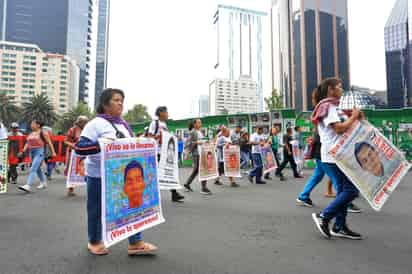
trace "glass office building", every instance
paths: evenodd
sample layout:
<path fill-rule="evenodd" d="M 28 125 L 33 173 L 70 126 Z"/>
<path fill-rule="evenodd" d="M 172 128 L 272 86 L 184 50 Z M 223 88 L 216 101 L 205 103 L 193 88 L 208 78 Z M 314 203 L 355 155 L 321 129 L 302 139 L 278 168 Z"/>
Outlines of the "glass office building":
<path fill-rule="evenodd" d="M 408 0 L 397 0 L 394 6 L 385 26 L 385 41 L 386 63 L 387 85 L 388 106 L 391 108 L 398 108 L 412 106 L 412 89 L 411 85 L 412 75 L 411 61 L 412 47 L 412 26 L 409 25 L 409 11 L 412 7 L 412 2 Z"/>
<path fill-rule="evenodd" d="M 342 78 L 344 89 L 348 89 L 350 85 L 349 62 L 348 27 L 347 0 L 279 0 L 276 4 L 278 8 L 278 21 L 280 36 L 286 36 L 279 45 L 281 64 L 280 69 L 281 91 L 286 97 L 287 106 L 305 111 L 313 108 L 311 101 L 311 93 L 323 79 L 330 77 L 337 77 Z M 287 30 L 290 35 L 284 35 Z"/>
<path fill-rule="evenodd" d="M 110 4 L 110 0 L 99 0 L 99 10 L 97 38 L 97 45 L 96 66 L 95 89 L 95 108 L 97 108 L 98 100 L 103 90 L 107 85 L 107 71 L 108 49 L 109 28 Z"/>
<path fill-rule="evenodd" d="M 79 100 L 88 102 L 89 88 L 91 81 L 94 85 L 94 76 L 89 72 L 94 70 L 95 62 L 91 62 L 95 57 L 96 54 L 94 45 L 96 35 L 93 30 L 95 18 L 97 14 L 97 0 L 0 0 L 0 36 L 2 40 L 14 42 L 27 43 L 38 45 L 44 52 L 57 53 L 67 55 L 76 61 L 80 68 Z"/>

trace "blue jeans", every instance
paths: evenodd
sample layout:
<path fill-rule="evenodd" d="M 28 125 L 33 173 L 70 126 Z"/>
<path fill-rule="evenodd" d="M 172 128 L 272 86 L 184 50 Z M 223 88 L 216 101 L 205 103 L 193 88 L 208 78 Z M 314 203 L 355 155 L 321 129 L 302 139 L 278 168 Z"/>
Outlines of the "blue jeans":
<path fill-rule="evenodd" d="M 102 233 L 101 210 L 101 178 L 86 177 L 87 187 L 87 215 L 88 231 L 88 235 L 89 243 L 94 244 L 102 241 Z M 134 244 L 142 239 L 142 233 L 138 233 L 128 238 L 130 244 Z"/>
<path fill-rule="evenodd" d="M 240 151 L 240 160 L 241 160 L 240 164 L 240 168 L 243 169 L 247 168 L 248 165 L 250 160 L 249 153 L 249 152 L 244 151 Z"/>
<path fill-rule="evenodd" d="M 316 165 L 312 175 L 310 178 L 307 182 L 303 190 L 300 194 L 298 199 L 305 201 L 309 199 L 312 191 L 322 180 L 325 174 L 324 165 L 319 159 L 316 159 Z M 337 186 L 336 177 L 331 177 L 334 179 L 331 179 L 333 185 L 335 189 L 336 190 L 337 190 Z"/>
<path fill-rule="evenodd" d="M 56 163 L 54 162 L 47 162 L 47 176 L 52 176 L 52 173 L 56 166 Z"/>
<path fill-rule="evenodd" d="M 256 177 L 256 182 L 261 182 L 261 179 L 263 171 L 263 165 L 261 157 L 261 155 L 257 153 L 252 153 L 252 158 L 254 165 L 254 169 L 250 171 L 249 176 L 254 177 Z"/>
<path fill-rule="evenodd" d="M 44 148 L 33 148 L 35 149 L 30 149 L 30 157 L 32 161 L 32 164 L 28 178 L 27 184 L 31 186 L 33 185 L 36 175 L 39 177 L 41 183 L 45 183 L 45 178 L 43 173 L 41 169 L 41 166 L 44 159 Z"/>
<path fill-rule="evenodd" d="M 332 182 L 336 181 L 336 187 L 337 195 L 334 201 L 329 204 L 323 211 L 321 214 L 322 218 L 329 220 L 335 218 L 335 226 L 337 230 L 341 230 L 346 223 L 347 208 L 350 203 L 359 195 L 359 192 L 349 179 L 344 174 L 338 167 L 337 164 L 323 163 L 324 170 L 327 175 L 331 178 Z"/>

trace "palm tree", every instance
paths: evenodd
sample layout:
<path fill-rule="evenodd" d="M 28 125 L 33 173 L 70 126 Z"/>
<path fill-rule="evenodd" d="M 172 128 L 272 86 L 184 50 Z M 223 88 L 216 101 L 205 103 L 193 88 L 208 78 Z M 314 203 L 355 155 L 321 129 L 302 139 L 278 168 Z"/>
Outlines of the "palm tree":
<path fill-rule="evenodd" d="M 95 115 L 91 111 L 87 104 L 82 103 L 78 104 L 78 105 L 62 115 L 59 120 L 54 127 L 63 132 L 67 132 L 68 129 L 73 126 L 74 123 L 77 118 L 78 117 L 82 115 L 87 116 L 90 120 Z"/>
<path fill-rule="evenodd" d="M 20 111 L 18 107 L 12 102 L 11 101 L 9 97 L 3 93 L 0 93 L 0 122 L 1 120 L 6 127 L 7 127 L 13 122 L 19 121 L 18 120 Z"/>
<path fill-rule="evenodd" d="M 53 125 L 57 120 L 57 116 L 53 108 L 53 106 L 46 95 L 40 94 L 41 95 L 36 95 L 31 98 L 30 102 L 26 102 L 22 104 L 22 114 L 24 121 L 29 122 L 34 119 L 37 119 L 47 125 Z"/>

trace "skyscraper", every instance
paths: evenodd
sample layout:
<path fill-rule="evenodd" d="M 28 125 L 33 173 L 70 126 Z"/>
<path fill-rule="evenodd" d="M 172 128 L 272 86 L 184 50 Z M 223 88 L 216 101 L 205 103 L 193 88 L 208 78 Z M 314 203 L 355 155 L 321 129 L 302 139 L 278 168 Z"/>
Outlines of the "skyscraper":
<path fill-rule="evenodd" d="M 388 106 L 391 108 L 399 108 L 408 106 L 412 106 L 412 58 L 412 27 L 410 24 L 408 11 L 412 6 L 412 1 L 406 0 L 397 0 L 394 6 L 385 26 L 385 40 L 386 62 L 387 88 Z"/>
<path fill-rule="evenodd" d="M 91 74 L 95 69 L 95 62 L 94 61 L 96 54 L 94 45 L 96 41 L 96 33 L 94 30 L 97 20 L 97 0 L 0 0 L 0 34 L 1 40 L 15 42 L 35 44 L 39 46 L 42 51 L 67 55 L 75 60 L 80 67 L 79 96 L 79 100 L 88 102 L 89 93 L 89 89 L 94 86 L 94 81 L 95 75 Z"/>
<path fill-rule="evenodd" d="M 107 72 L 108 50 L 109 27 L 110 13 L 110 0 L 99 0 L 99 13 L 98 20 L 97 43 L 96 68 L 95 101 L 95 109 L 97 106 L 99 97 L 104 88 L 106 88 L 107 84 Z"/>
<path fill-rule="evenodd" d="M 257 107 L 258 111 L 263 111 L 263 87 L 262 42 L 262 21 L 267 15 L 266 13 L 237 7 L 222 5 L 218 5 L 218 9 L 213 20 L 217 31 L 217 61 L 215 67 L 216 78 L 225 78 L 230 81 L 234 81 L 238 80 L 242 77 L 246 76 L 257 82 Z"/>
<path fill-rule="evenodd" d="M 295 108 L 299 110 L 312 110 L 311 93 L 324 78 L 331 77 L 338 77 L 342 79 L 344 89 L 349 89 L 350 85 L 347 6 L 347 0 L 279 0 L 275 2 L 277 14 L 272 9 L 272 33 L 279 33 L 279 52 L 277 56 L 272 49 L 272 58 L 278 61 L 279 70 L 273 68 L 272 73 L 279 73 L 281 94 L 285 97 L 286 106 Z M 276 30 L 274 24 L 278 26 Z"/>

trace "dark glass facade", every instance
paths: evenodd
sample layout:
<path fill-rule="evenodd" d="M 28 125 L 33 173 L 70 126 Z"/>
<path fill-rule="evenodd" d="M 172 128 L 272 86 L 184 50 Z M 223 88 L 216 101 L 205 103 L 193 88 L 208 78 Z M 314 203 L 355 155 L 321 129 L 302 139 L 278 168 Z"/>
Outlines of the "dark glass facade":
<path fill-rule="evenodd" d="M 277 2 L 280 7 L 290 7 L 289 11 L 285 9 L 281 9 L 279 13 L 290 12 L 292 17 L 287 17 L 280 14 L 279 19 L 280 29 L 286 29 L 284 25 L 291 25 L 292 33 L 290 37 L 291 53 L 291 86 L 294 97 L 290 106 L 300 110 L 310 110 L 313 108 L 311 100 L 311 93 L 323 79 L 330 77 L 340 77 L 343 81 L 344 89 L 349 89 L 350 85 L 347 13 L 347 0 L 280 0 Z M 281 50 L 283 55 L 288 47 L 282 46 Z M 280 75 L 285 75 L 288 71 L 282 71 Z M 289 67 L 282 64 L 281 69 Z"/>
<path fill-rule="evenodd" d="M 110 0 L 99 0 L 99 18 L 98 22 L 97 43 L 96 67 L 95 88 L 95 109 L 98 103 L 98 99 L 103 90 L 107 85 L 107 71 L 108 49 L 109 27 L 110 4 Z"/>
<path fill-rule="evenodd" d="M 79 100 L 87 102 L 88 98 L 88 82 L 95 78 L 89 76 L 90 66 L 95 65 L 90 62 L 93 52 L 93 30 L 92 25 L 96 2 L 96 0 L 0 0 L 1 24 L 0 30 L 2 39 L 14 42 L 29 43 L 38 45 L 43 51 L 68 55 L 76 61 L 80 67 L 80 75 Z"/>
<path fill-rule="evenodd" d="M 385 26 L 386 76 L 387 74 L 387 88 L 388 106 L 391 108 L 400 108 L 410 106 L 412 106 L 412 63 L 412 41 L 408 11 L 412 4 L 412 2 L 407 0 L 398 0 L 395 4 Z"/>

